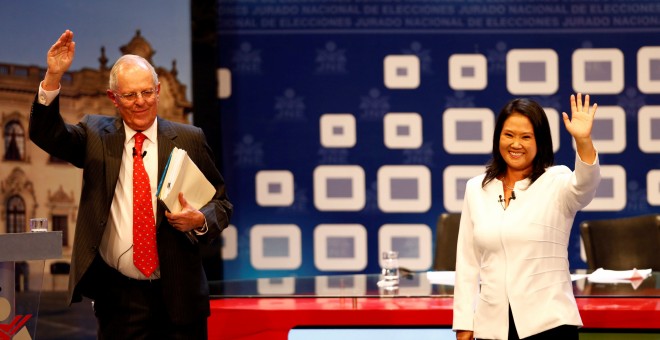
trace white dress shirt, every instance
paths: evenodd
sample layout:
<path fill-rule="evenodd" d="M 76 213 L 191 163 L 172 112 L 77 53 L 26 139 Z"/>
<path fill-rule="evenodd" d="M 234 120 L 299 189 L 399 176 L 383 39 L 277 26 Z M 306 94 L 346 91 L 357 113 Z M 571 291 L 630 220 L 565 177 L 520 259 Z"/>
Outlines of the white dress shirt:
<path fill-rule="evenodd" d="M 43 105 L 48 106 L 52 103 L 52 102 L 59 94 L 61 87 L 61 86 L 56 90 L 46 91 L 48 90 L 43 89 L 42 84 L 42 82 L 40 82 L 39 90 L 38 95 L 38 102 Z"/>
<path fill-rule="evenodd" d="M 109 219 L 101 241 L 100 254 L 107 264 L 116 269 L 126 276 L 135 279 L 148 279 L 133 265 L 133 149 L 135 142 L 133 137 L 137 132 L 124 124 L 126 138 L 124 144 L 121 166 L 113 200 L 111 205 Z M 152 126 L 141 132 L 147 137 L 144 142 L 142 152 L 147 152 L 143 159 L 144 165 L 148 175 L 152 194 L 152 205 L 155 221 L 156 202 L 158 154 L 157 139 L 157 121 L 153 122 Z M 161 275 L 158 268 L 149 279 L 157 278 Z"/>
<path fill-rule="evenodd" d="M 519 337 L 523 338 L 562 325 L 582 326 L 582 322 L 572 290 L 567 249 L 571 230 L 576 213 L 591 202 L 600 181 L 600 170 L 598 156 L 592 165 L 586 164 L 576 157 L 575 171 L 571 172 L 567 166 L 552 166 L 531 185 L 529 179 L 516 182 L 514 188 L 516 199 L 511 201 L 505 211 L 499 200 L 500 195 L 504 196 L 502 182 L 496 178 L 482 188 L 483 174 L 469 180 L 466 189 L 458 239 L 454 299 L 453 330 L 473 330 L 475 338 L 496 339 L 507 339 L 509 326 L 508 311 L 510 305 Z"/>

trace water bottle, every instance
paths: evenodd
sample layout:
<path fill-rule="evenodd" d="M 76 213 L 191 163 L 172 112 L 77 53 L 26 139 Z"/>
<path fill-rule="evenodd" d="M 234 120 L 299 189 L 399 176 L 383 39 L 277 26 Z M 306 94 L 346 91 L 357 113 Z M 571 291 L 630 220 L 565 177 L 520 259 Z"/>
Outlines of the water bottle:
<path fill-rule="evenodd" d="M 394 289 L 398 288 L 399 278 L 399 273 L 398 252 L 394 251 L 387 251 L 383 252 L 382 267 L 382 272 L 384 287 L 387 288 Z"/>

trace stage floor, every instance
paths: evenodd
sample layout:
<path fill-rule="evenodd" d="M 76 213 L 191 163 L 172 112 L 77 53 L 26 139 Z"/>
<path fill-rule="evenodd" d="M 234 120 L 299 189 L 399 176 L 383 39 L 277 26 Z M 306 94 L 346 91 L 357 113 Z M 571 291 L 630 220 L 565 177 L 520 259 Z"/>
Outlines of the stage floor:
<path fill-rule="evenodd" d="M 70 306 L 66 304 L 66 291 L 43 291 L 41 297 L 39 318 L 37 322 L 37 330 L 36 339 L 43 340 L 92 340 L 96 339 L 96 322 L 90 300 L 86 299 L 79 303 L 75 303 Z"/>

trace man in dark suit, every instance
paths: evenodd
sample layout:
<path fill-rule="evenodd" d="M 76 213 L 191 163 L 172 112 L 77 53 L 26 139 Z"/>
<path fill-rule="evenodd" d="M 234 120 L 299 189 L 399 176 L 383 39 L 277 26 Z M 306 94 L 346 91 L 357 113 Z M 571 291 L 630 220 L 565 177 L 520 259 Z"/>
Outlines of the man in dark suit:
<path fill-rule="evenodd" d="M 47 53 L 48 68 L 32 108 L 29 132 L 33 142 L 50 154 L 83 169 L 83 182 L 76 228 L 69 285 L 69 302 L 78 302 L 84 295 L 93 300 L 100 339 L 207 339 L 206 320 L 210 313 L 208 284 L 203 268 L 199 244 L 212 242 L 228 224 L 233 209 L 225 193 L 224 180 L 214 164 L 213 154 L 201 129 L 193 126 L 171 122 L 157 117 L 160 84 L 153 66 L 139 56 L 125 55 L 116 62 L 111 71 L 107 95 L 117 109 L 119 117 L 87 115 L 76 125 L 66 124 L 59 113 L 59 98 L 60 80 L 73 61 L 75 50 L 72 31 L 66 30 Z M 214 198 L 198 210 L 190 205 L 181 193 L 178 198 L 184 210 L 178 213 L 169 213 L 155 200 L 155 192 L 169 155 L 174 147 L 184 149 L 216 189 Z M 156 241 L 145 269 L 138 263 L 143 255 L 135 246 L 143 247 L 141 239 L 149 237 Z M 133 199 L 142 195 L 133 189 L 146 191 L 144 204 L 138 207 Z M 134 171 L 142 171 L 148 178 L 141 182 L 134 182 Z M 140 223 L 146 227 L 134 227 L 134 223 Z"/>

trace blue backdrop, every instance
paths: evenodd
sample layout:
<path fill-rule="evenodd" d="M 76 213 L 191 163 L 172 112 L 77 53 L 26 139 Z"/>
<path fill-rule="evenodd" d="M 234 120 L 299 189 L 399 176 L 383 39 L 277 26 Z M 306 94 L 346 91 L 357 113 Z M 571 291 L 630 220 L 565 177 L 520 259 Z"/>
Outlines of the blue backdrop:
<path fill-rule="evenodd" d="M 390 247 L 400 251 L 404 264 L 418 270 L 430 269 L 437 217 L 444 212 L 458 210 L 465 180 L 479 172 L 490 157 L 493 119 L 503 104 L 513 97 L 532 97 L 544 106 L 558 134 L 556 163 L 574 167 L 572 140 L 559 118 L 562 111 L 569 111 L 569 95 L 579 91 L 589 92 L 600 107 L 594 135 L 603 168 L 603 182 L 593 203 L 576 217 L 568 251 L 572 269 L 586 267 L 580 255 L 579 224 L 583 220 L 637 215 L 658 211 L 660 150 L 660 42 L 660 5 L 651 1 L 468 1 L 272 0 L 268 1 L 220 0 L 218 17 L 219 93 L 225 170 L 228 192 L 236 208 L 231 227 L 224 235 L 225 278 L 300 276 L 341 273 L 371 273 L 379 271 L 379 253 Z"/>

